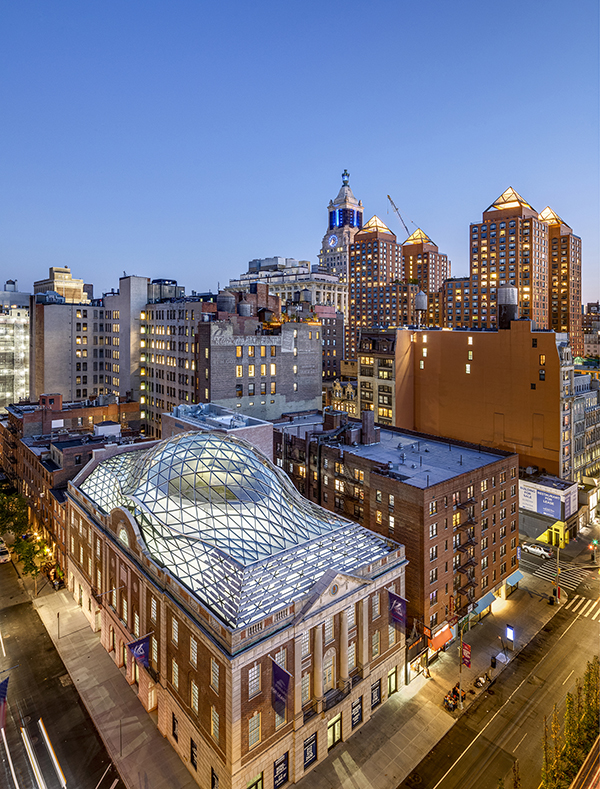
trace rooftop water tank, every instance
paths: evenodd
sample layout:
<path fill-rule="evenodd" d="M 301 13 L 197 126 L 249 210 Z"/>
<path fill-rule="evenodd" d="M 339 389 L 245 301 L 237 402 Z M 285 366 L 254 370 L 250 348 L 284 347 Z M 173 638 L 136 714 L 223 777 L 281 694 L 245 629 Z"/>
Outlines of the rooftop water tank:
<path fill-rule="evenodd" d="M 232 293 L 224 292 L 218 294 L 217 299 L 217 311 L 223 312 L 227 312 L 231 313 L 235 312 L 236 302 L 235 296 Z"/>

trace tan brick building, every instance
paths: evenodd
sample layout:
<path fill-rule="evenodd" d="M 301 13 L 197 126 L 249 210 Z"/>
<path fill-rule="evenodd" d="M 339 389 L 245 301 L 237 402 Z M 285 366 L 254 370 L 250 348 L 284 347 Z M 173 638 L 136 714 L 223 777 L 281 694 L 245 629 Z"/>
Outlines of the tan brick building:
<path fill-rule="evenodd" d="M 329 749 L 350 737 L 401 684 L 404 670 L 404 630 L 389 618 L 389 591 L 404 597 L 404 546 L 312 505 L 297 494 L 284 475 L 246 443 L 229 435 L 185 432 L 144 446 L 115 447 L 102 450 L 68 488 L 69 587 L 118 666 L 126 666 L 129 683 L 137 685 L 140 702 L 158 715 L 158 725 L 200 786 L 219 785 L 220 789 L 269 789 L 298 779 L 326 757 Z M 149 669 L 133 663 L 126 644 L 149 633 L 150 643 Z M 280 668 L 290 675 L 284 709 L 272 703 L 272 677 Z"/>

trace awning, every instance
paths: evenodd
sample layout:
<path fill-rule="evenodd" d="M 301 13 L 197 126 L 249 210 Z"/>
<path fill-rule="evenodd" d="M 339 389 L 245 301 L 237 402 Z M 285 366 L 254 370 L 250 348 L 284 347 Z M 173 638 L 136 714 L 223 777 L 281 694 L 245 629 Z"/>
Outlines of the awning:
<path fill-rule="evenodd" d="M 429 648 L 434 651 L 437 651 L 443 647 L 452 637 L 452 633 L 450 628 L 446 625 L 443 629 L 436 633 L 429 641 Z"/>
<path fill-rule="evenodd" d="M 493 592 L 489 592 L 477 602 L 474 613 L 479 614 L 489 606 L 496 599 Z"/>
<path fill-rule="evenodd" d="M 514 586 L 518 582 L 524 578 L 523 574 L 520 570 L 516 570 L 506 581 L 506 585 Z"/>

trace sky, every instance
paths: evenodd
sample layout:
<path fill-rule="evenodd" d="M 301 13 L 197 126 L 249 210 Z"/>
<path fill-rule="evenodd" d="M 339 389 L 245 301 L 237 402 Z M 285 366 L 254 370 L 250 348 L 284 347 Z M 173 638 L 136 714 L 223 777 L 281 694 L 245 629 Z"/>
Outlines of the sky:
<path fill-rule="evenodd" d="M 365 3 L 239 1 L 165 0 L 82 2 L 21 0 L 0 5 L 0 281 L 17 278 L 22 291 L 47 275 L 48 266 L 71 266 L 73 276 L 94 284 L 96 295 L 118 285 L 118 277 L 127 274 L 175 278 L 189 291 L 215 290 L 246 270 L 250 259 L 278 255 L 317 262 L 321 241 L 327 229 L 327 205 L 341 187 L 341 172 L 347 167 L 355 196 L 363 201 L 366 219 L 376 213 L 404 241 L 405 233 L 386 200 L 390 193 L 411 230 L 419 225 L 451 260 L 453 276 L 468 274 L 468 227 L 510 185 L 539 211 L 549 204 L 583 239 L 583 302 L 600 298 L 598 12 L 597 0 L 507 0 L 499 5 L 472 0 L 375 0 Z"/>

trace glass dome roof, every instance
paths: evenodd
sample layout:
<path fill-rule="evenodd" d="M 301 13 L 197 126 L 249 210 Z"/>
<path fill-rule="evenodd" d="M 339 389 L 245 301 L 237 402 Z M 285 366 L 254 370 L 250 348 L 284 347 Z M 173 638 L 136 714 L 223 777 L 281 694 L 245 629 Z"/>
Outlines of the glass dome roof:
<path fill-rule="evenodd" d="M 127 509 L 135 517 L 149 553 L 214 609 L 229 624 L 237 628 L 279 609 L 306 593 L 324 571 L 333 568 L 347 573 L 396 549 L 397 545 L 304 499 L 281 470 L 245 441 L 224 434 L 191 432 L 178 434 L 145 450 L 138 447 L 100 462 L 79 488 L 107 513 L 117 506 Z"/>

